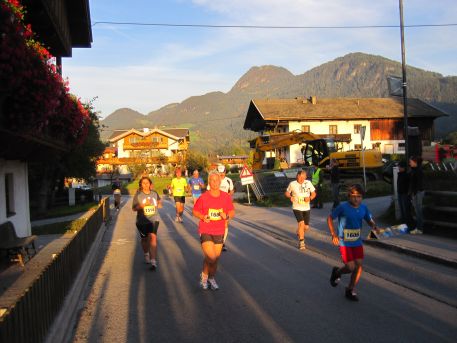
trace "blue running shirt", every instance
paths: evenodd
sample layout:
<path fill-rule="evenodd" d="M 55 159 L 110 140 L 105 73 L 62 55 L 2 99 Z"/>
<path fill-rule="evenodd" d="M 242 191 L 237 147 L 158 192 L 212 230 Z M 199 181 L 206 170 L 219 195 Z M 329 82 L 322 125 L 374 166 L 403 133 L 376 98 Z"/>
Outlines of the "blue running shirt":
<path fill-rule="evenodd" d="M 335 208 L 331 213 L 332 220 L 338 218 L 338 234 L 340 246 L 356 247 L 362 245 L 361 231 L 362 225 L 362 220 L 365 220 L 367 223 L 371 221 L 372 215 L 365 204 L 361 204 L 356 208 L 351 206 L 348 202 L 344 202 Z"/>

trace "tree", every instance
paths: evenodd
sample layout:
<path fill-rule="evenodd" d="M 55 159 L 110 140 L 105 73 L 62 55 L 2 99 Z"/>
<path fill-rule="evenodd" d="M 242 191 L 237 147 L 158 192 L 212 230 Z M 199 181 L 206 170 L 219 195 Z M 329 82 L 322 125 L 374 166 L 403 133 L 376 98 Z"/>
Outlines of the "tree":
<path fill-rule="evenodd" d="M 75 147 L 69 153 L 64 155 L 62 162 L 63 169 L 62 172 L 65 177 L 73 177 L 82 178 L 88 180 L 96 175 L 96 161 L 102 154 L 105 148 L 105 144 L 101 142 L 99 130 L 100 125 L 99 123 L 98 112 L 94 111 L 93 104 L 94 99 L 83 105 L 88 112 L 90 117 L 90 124 L 88 128 L 88 133 L 86 138 L 82 144 Z"/>
<path fill-rule="evenodd" d="M 192 173 L 192 171 L 196 169 L 201 171 L 206 169 L 208 165 L 208 161 L 206 156 L 198 152 L 190 151 L 188 151 L 187 155 L 186 166 L 187 170 L 191 173 Z"/>
<path fill-rule="evenodd" d="M 100 141 L 99 130 L 99 121 L 98 114 L 94 109 L 92 104 L 93 100 L 83 106 L 88 113 L 90 120 L 87 124 L 87 134 L 80 144 L 71 143 L 67 144 L 68 150 L 64 152 L 58 151 L 47 156 L 47 160 L 29 163 L 29 188 L 30 200 L 32 204 L 38 204 L 38 213 L 45 213 L 48 208 L 52 205 L 55 193 L 63 188 L 64 180 L 65 177 L 71 177 L 89 179 L 96 175 L 96 160 L 103 152 L 105 145 Z"/>
<path fill-rule="evenodd" d="M 457 131 L 456 131 L 448 134 L 443 141 L 446 144 L 457 145 Z"/>

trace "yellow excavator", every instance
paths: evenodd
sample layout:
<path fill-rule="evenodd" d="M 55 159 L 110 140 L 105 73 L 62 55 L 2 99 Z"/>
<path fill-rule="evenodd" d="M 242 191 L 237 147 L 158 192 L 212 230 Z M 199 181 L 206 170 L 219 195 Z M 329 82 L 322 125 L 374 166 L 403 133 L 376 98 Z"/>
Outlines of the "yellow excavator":
<path fill-rule="evenodd" d="M 339 163 L 339 167 L 342 171 L 361 172 L 364 164 L 366 169 L 374 169 L 381 168 L 383 165 L 381 152 L 375 149 L 365 150 L 363 154 L 361 150 L 341 151 L 337 147 L 343 142 L 328 138 L 323 138 L 312 133 L 297 131 L 283 133 L 276 133 L 260 136 L 250 141 L 250 146 L 254 151 L 252 168 L 255 170 L 263 169 L 263 163 L 267 151 L 272 151 L 296 144 L 300 144 L 303 157 L 303 165 L 311 165 L 313 161 L 317 161 L 320 167 L 325 167 L 329 164 L 331 159 L 335 158 Z M 283 162 L 281 168 L 289 166 Z"/>

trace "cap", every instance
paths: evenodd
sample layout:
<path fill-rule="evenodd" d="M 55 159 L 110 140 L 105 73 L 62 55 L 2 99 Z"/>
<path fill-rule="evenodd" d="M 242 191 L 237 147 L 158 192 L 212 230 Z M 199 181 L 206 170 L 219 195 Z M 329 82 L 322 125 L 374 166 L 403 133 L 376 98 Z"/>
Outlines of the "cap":
<path fill-rule="evenodd" d="M 220 173 L 224 173 L 225 171 L 225 167 L 223 165 L 219 165 L 217 168 L 217 171 Z"/>

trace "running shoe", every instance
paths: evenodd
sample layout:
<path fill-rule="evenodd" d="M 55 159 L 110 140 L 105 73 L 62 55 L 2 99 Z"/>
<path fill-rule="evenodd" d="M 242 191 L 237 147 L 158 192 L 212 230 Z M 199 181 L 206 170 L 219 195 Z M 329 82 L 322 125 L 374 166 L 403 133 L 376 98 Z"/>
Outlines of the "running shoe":
<path fill-rule="evenodd" d="M 180 221 L 178 215 L 177 217 L 176 215 L 175 222 L 179 222 Z"/>
<path fill-rule="evenodd" d="M 418 235 L 423 234 L 423 231 L 416 228 L 416 229 L 413 230 L 409 232 L 410 234 L 414 235 Z"/>
<path fill-rule="evenodd" d="M 147 264 L 151 263 L 151 259 L 150 258 L 149 253 L 145 253 L 144 255 L 145 263 Z"/>
<path fill-rule="evenodd" d="M 341 279 L 340 275 L 338 275 L 338 267 L 333 267 L 330 280 L 330 283 L 332 287 L 336 287 L 339 283 Z"/>
<path fill-rule="evenodd" d="M 215 279 L 216 278 L 208 278 L 208 282 L 210 286 L 211 289 L 214 290 L 218 290 L 219 288 L 219 287 Z"/>
<path fill-rule="evenodd" d="M 151 265 L 150 269 L 154 271 L 155 270 L 157 269 L 157 261 L 153 259 L 152 261 L 151 259 Z"/>
<path fill-rule="evenodd" d="M 179 218 L 179 222 L 182 223 L 183 221 L 183 219 L 181 215 L 180 217 L 177 218 Z"/>
<path fill-rule="evenodd" d="M 208 278 L 203 278 L 202 274 L 200 274 L 200 280 L 199 284 L 202 289 L 204 290 L 208 290 Z"/>
<path fill-rule="evenodd" d="M 227 251 L 227 248 L 225 244 L 223 244 L 222 252 L 223 251 Z"/>
<path fill-rule="evenodd" d="M 356 293 L 353 289 L 350 289 L 346 288 L 345 295 L 346 298 L 352 301 L 359 301 L 358 295 Z"/>
<path fill-rule="evenodd" d="M 305 250 L 306 248 L 305 243 L 302 239 L 300 242 L 299 240 L 299 244 L 298 246 L 299 250 Z"/>

